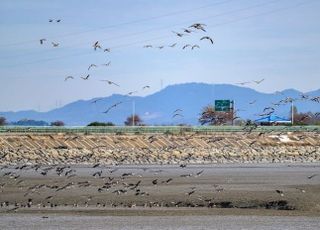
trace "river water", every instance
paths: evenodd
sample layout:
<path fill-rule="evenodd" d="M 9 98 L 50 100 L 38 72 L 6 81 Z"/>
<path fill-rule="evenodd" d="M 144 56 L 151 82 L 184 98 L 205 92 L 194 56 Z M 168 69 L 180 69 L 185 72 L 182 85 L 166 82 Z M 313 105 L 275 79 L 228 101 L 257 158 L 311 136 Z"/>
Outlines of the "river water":
<path fill-rule="evenodd" d="M 121 229 L 125 230 L 134 229 L 154 230 L 158 229 L 179 230 L 218 229 L 299 229 L 319 229 L 320 225 L 320 217 L 298 217 L 278 216 L 274 217 L 270 216 L 200 216 L 115 216 L 83 216 L 69 215 L 65 216 L 59 215 L 47 215 L 48 218 L 43 218 L 43 216 L 38 214 L 16 214 L 14 215 L 4 215 L 0 216 L 0 229 L 10 229 L 14 230 L 27 229 L 45 229 L 49 230 L 58 229 L 106 229 L 110 230 Z"/>

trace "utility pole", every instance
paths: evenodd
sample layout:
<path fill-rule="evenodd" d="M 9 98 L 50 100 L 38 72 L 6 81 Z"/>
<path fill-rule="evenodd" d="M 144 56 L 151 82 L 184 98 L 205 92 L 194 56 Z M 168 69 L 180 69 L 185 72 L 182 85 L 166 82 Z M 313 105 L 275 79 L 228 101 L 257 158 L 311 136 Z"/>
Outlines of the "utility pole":
<path fill-rule="evenodd" d="M 133 99 L 132 104 L 132 126 L 135 126 L 135 102 Z"/>
<path fill-rule="evenodd" d="M 294 125 L 294 108 L 293 101 L 291 98 L 291 124 Z"/>
<path fill-rule="evenodd" d="M 234 119 L 236 115 L 235 114 L 235 100 L 232 100 L 232 126 L 234 126 Z"/>

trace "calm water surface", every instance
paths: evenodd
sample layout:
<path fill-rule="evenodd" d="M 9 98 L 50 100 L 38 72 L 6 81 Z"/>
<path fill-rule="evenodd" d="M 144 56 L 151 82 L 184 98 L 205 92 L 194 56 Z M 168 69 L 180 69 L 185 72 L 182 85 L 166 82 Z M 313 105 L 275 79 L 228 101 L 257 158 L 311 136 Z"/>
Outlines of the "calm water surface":
<path fill-rule="evenodd" d="M 320 225 L 320 217 L 290 217 L 254 216 L 176 216 L 172 217 L 168 216 L 83 216 L 69 215 L 65 216 L 59 215 L 47 215 L 45 219 L 39 214 L 16 214 L 12 215 L 0 215 L 0 229 L 58 229 L 111 229 L 109 230 L 121 229 L 125 230 L 130 229 L 148 229 L 152 230 L 157 229 L 180 230 L 215 229 L 299 229 L 319 229 Z"/>

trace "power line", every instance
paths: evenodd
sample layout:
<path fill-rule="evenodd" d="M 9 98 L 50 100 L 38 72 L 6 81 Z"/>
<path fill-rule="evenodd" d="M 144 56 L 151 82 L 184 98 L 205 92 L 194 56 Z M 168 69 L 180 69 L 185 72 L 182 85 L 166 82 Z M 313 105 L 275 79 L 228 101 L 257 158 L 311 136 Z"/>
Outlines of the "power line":
<path fill-rule="evenodd" d="M 192 23 L 196 20 L 192 20 L 172 25 L 170 27 L 166 26 L 162 27 L 154 28 L 146 30 L 133 33 L 129 33 L 120 35 L 121 36 L 116 36 L 101 40 L 102 41 L 110 41 L 118 39 L 124 37 L 129 37 L 147 33 L 160 30 L 164 30 L 170 28 L 178 26 L 184 26 L 189 23 Z M 274 0 L 266 2 L 257 4 L 256 4 L 246 7 L 238 9 L 232 10 L 217 14 L 206 17 L 199 19 L 196 21 L 200 21 L 217 17 L 219 17 L 244 11 L 251 9 L 257 8 L 278 2 L 280 0 Z M 12 56 L 0 57 L 0 59 L 9 58 L 21 57 L 21 55 L 10 55 Z M 35 54 L 41 54 L 44 52 L 40 51 L 42 52 L 35 52 L 22 55 L 23 56 Z M 49 52 L 57 51 L 57 49 L 51 49 L 46 51 Z M 73 43 L 77 45 L 84 44 L 86 43 Z"/>
<path fill-rule="evenodd" d="M 230 2 L 235 0 L 225 0 L 223 1 L 209 4 L 205 5 L 195 8 L 186 10 L 178 11 L 173 12 L 157 16 L 130 21 L 121 23 L 108 25 L 103 27 L 92 29 L 78 32 L 70 33 L 68 33 L 60 35 L 49 36 L 46 38 L 58 38 L 74 36 L 78 35 L 92 32 L 102 30 L 114 28 L 118 27 L 123 26 L 140 23 L 143 22 L 150 21 L 162 18 L 176 15 L 183 14 L 211 7 Z M 26 44 L 30 43 L 39 42 L 38 38 L 37 40 L 33 40 L 18 42 L 12 43 L 10 44 L 0 45 L 0 48 L 3 47 L 13 46 Z"/>
<path fill-rule="evenodd" d="M 309 1 L 300 2 L 294 5 L 288 7 L 284 7 L 273 10 L 268 11 L 263 13 L 255 14 L 243 17 L 238 18 L 233 20 L 229 20 L 229 21 L 208 26 L 208 28 L 212 28 L 224 25 L 236 23 L 240 21 L 242 21 L 255 17 L 272 14 L 274 13 L 283 11 L 299 7 L 315 1 L 316 0 L 307 0 Z M 35 63 L 51 61 L 56 60 L 67 57 L 79 56 L 88 55 L 92 55 L 96 53 L 92 52 L 92 53 L 85 52 L 75 54 L 71 55 L 67 55 L 45 59 L 39 60 L 34 62 L 24 63 L 16 65 L 10 65 L 6 67 L 13 67 L 22 65 L 35 64 Z M 167 36 L 162 36 L 149 39 L 145 40 L 143 40 L 116 46 L 110 48 L 115 49 L 120 49 L 125 47 L 129 47 L 138 44 L 143 44 L 147 42 L 153 41 L 161 39 L 176 36 L 174 35 L 169 35 L 171 36 L 165 35 Z"/>

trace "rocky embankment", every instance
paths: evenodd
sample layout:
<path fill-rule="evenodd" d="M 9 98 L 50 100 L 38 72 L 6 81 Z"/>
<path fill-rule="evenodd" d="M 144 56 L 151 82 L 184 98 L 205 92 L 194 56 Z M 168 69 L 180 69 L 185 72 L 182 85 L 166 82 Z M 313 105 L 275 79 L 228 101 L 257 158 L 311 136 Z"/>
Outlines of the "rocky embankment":
<path fill-rule="evenodd" d="M 320 162 L 320 134 L 316 132 L 256 133 L 235 132 L 233 133 L 217 133 L 203 134 L 189 133 L 176 135 L 156 134 L 96 134 L 92 135 L 88 134 L 68 134 L 64 133 L 56 134 L 34 134 L 32 133 L 20 134 L 9 133 L 0 135 L 0 165 L 13 164 L 93 164 L 97 163 L 104 164 L 176 164 L 193 163 L 197 164 L 210 163 L 224 163 L 289 162 Z"/>

